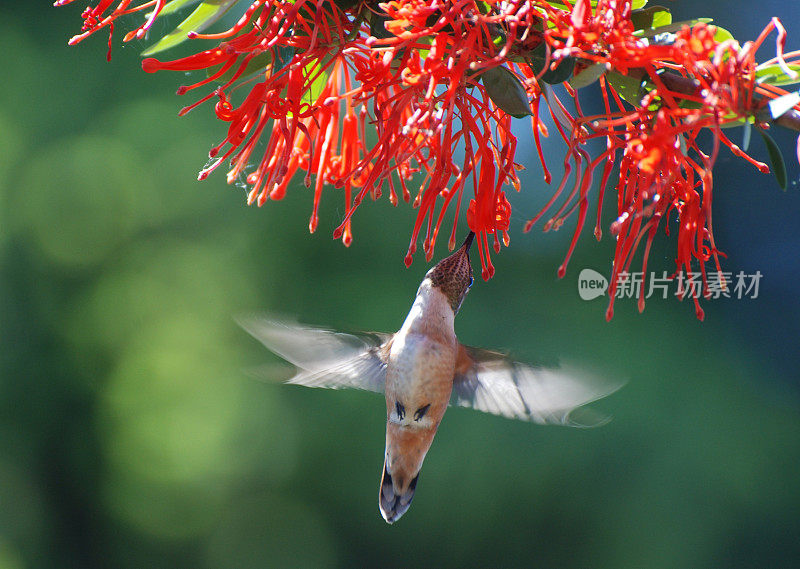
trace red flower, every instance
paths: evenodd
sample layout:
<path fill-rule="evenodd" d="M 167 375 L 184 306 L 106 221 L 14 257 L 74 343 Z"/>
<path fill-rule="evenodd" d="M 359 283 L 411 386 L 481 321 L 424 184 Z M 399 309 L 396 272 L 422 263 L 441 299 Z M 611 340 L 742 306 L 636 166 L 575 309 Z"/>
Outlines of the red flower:
<path fill-rule="evenodd" d="M 548 109 L 566 146 L 563 177 L 545 208 L 525 225 L 527 231 L 562 199 L 560 206 L 546 219 L 543 230 L 557 229 L 577 210 L 577 226 L 558 276 L 563 276 L 586 221 L 595 170 L 602 165 L 594 236 L 601 238 L 600 215 L 611 173 L 619 166 L 615 188 L 617 219 L 610 228 L 616 244 L 607 317 L 611 318 L 617 277 L 628 270 L 640 243 L 645 242 L 641 269 L 646 270 L 649 249 L 663 217 L 678 218 L 677 270 L 697 268 L 705 275 L 707 261 L 719 272 L 719 254 L 711 232 L 712 169 L 721 144 L 765 172 L 769 167 L 750 158 L 723 134 L 722 125 L 788 121 L 764 111 L 766 104 L 786 93 L 764 79 L 764 65 L 774 65 L 783 76 L 794 77 L 799 53 L 783 54 L 786 32 L 774 19 L 755 42 L 741 45 L 720 35 L 715 27 L 701 24 L 660 35 L 633 21 L 653 12 L 634 11 L 629 0 L 575 0 L 572 5 L 539 0 L 479 1 L 394 0 L 379 4 L 339 0 L 253 1 L 233 28 L 217 34 L 188 33 L 188 38 L 217 41 L 217 45 L 175 61 L 144 59 L 143 70 L 203 71 L 203 79 L 178 91 L 181 95 L 205 86 L 207 93 L 182 110 L 182 114 L 212 99 L 217 117 L 229 125 L 224 139 L 210 151 L 211 163 L 199 174 L 202 180 L 222 164 L 230 164 L 227 182 L 244 181 L 249 188 L 248 204 L 281 199 L 300 170 L 306 187 L 315 187 L 309 231 L 317 230 L 319 202 L 326 185 L 343 194 L 345 216 L 333 236 L 351 244 L 350 219 L 365 198 L 379 199 L 385 191 L 394 206 L 402 199 L 418 209 L 405 262 L 411 264 L 424 225 L 423 250 L 430 261 L 447 209 L 456 209 L 447 245 L 454 248 L 464 192 L 470 192 L 465 221 L 477 235 L 484 279 L 495 274 L 489 252 L 507 244 L 511 207 L 505 192 L 507 184 L 520 191 L 511 116 L 529 116 L 546 183 L 551 183 L 539 139 L 549 134 L 541 119 L 542 108 Z M 168 5 L 165 0 L 137 3 L 105 0 L 84 11 L 83 32 L 69 41 L 75 43 L 133 11 L 150 10 L 144 23 L 123 38 L 143 37 Z M 598 78 L 605 107 L 601 116 L 584 116 L 574 86 L 565 84 L 574 112 L 561 102 L 549 84 L 588 76 Z M 758 67 L 754 59 L 758 49 L 772 31 L 778 31 L 776 58 Z M 696 142 L 703 128 L 713 133 L 712 149 L 704 152 Z M 593 158 L 586 149 L 595 138 L 605 141 L 605 151 Z M 573 172 L 575 181 L 564 199 L 562 195 Z M 220 2 L 218 13 L 234 6 L 235 2 Z"/>
<path fill-rule="evenodd" d="M 111 60 L 111 47 L 113 35 L 114 21 L 121 16 L 150 8 L 151 12 L 144 23 L 126 35 L 123 41 L 129 41 L 134 38 L 143 38 L 163 9 L 168 0 L 155 0 L 131 7 L 131 0 L 125 0 L 117 2 L 117 7 L 106 14 L 114 0 L 102 0 L 94 8 L 88 7 L 83 11 L 82 16 L 84 23 L 82 27 L 82 33 L 70 39 L 69 44 L 74 45 L 95 32 L 105 27 L 109 27 L 109 34 L 107 60 Z M 71 4 L 75 0 L 56 0 L 53 5 L 60 6 Z"/>

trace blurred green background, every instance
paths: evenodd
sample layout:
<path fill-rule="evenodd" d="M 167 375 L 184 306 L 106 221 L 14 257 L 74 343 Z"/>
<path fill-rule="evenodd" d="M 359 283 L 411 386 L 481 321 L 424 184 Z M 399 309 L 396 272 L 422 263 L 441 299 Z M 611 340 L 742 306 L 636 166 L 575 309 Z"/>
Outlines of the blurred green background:
<path fill-rule="evenodd" d="M 336 191 L 326 193 L 319 232 L 306 233 L 312 194 L 298 183 L 283 201 L 247 209 L 242 189 L 226 186 L 220 172 L 201 184 L 194 180 L 208 150 L 224 133 L 208 106 L 178 120 L 177 109 L 195 99 L 174 97 L 176 85 L 193 80 L 174 74 L 145 75 L 138 66 L 145 41 L 119 46 L 119 30 L 111 63 L 105 63 L 105 34 L 69 49 L 65 41 L 79 29 L 82 4 L 56 10 L 40 2 L 3 2 L 0 30 L 6 78 L 0 94 L 0 553 L 0 569 L 47 567 L 195 568 L 316 567 L 791 567 L 800 560 L 800 390 L 798 386 L 800 318 L 800 200 L 792 134 L 778 135 L 790 166 L 790 190 L 782 194 L 772 180 L 723 151 L 715 175 L 714 226 L 727 271 L 763 272 L 758 299 L 706 301 L 706 322 L 697 322 L 690 302 L 650 300 L 641 315 L 631 300 L 619 301 L 613 322 L 604 321 L 605 300 L 581 301 L 576 276 L 586 266 L 608 274 L 613 247 L 608 235 L 598 244 L 587 231 L 563 281 L 555 278 L 575 220 L 558 233 L 520 232 L 548 195 L 530 147 L 518 160 L 530 166 L 524 192 L 513 199 L 512 247 L 496 256 L 497 277 L 476 282 L 456 322 L 464 343 L 506 349 L 523 361 L 573 361 L 628 380 L 626 388 L 597 406 L 614 415 L 612 423 L 594 430 L 544 428 L 460 409 L 449 411 L 424 466 L 413 508 L 394 526 L 385 525 L 376 508 L 384 438 L 383 398 L 364 393 L 316 391 L 249 379 L 246 368 L 279 362 L 233 324 L 233 315 L 254 311 L 294 315 L 302 321 L 351 329 L 396 330 L 427 267 L 421 254 L 409 270 L 402 265 L 414 212 L 409 208 L 366 202 L 354 219 L 355 241 L 349 250 L 329 237 L 344 211 Z M 707 14 L 742 39 L 754 38 L 772 15 L 781 16 L 790 31 L 788 49 L 800 48 L 800 19 L 791 3 L 769 0 L 731 10 L 729 2 L 670 2 L 677 19 Z M 650 258 L 654 271 L 673 269 L 675 232 L 658 238 Z M 563 148 L 553 143 L 549 165 L 557 169 Z M 759 139 L 752 153 L 766 159 Z"/>

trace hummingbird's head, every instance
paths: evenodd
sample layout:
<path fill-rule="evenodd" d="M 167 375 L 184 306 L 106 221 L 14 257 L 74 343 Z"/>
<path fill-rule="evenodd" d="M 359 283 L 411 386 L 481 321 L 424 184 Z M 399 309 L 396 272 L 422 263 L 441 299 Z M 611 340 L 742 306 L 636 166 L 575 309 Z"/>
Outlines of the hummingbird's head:
<path fill-rule="evenodd" d="M 469 257 L 469 249 L 475 236 L 474 232 L 470 231 L 462 246 L 452 254 L 439 262 L 426 274 L 426 278 L 431 280 L 431 284 L 439 289 L 447 298 L 455 314 L 458 312 L 462 303 L 474 280 Z"/>

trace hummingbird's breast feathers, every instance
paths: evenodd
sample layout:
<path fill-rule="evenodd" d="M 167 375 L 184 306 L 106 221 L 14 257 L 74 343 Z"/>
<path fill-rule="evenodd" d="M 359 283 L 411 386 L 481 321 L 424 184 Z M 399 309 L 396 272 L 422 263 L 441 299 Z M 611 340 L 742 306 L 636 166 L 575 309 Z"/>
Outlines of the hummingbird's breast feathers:
<path fill-rule="evenodd" d="M 443 343 L 429 336 L 413 333 L 395 336 L 389 358 L 386 373 L 386 386 L 387 420 L 409 427 L 428 427 L 437 425 L 446 410 L 452 389 L 452 381 L 457 351 L 457 343 Z"/>
<path fill-rule="evenodd" d="M 455 313 L 448 298 L 440 288 L 434 285 L 430 279 L 426 278 L 419 287 L 415 300 L 398 334 L 399 335 L 410 333 L 422 334 L 433 337 L 444 342 L 455 341 L 454 324 Z"/>
<path fill-rule="evenodd" d="M 385 387 L 388 421 L 413 428 L 437 426 L 446 409 L 452 388 L 452 381 L 458 349 L 458 344 L 454 330 L 454 313 L 446 296 L 426 278 L 420 287 L 413 305 L 401 328 L 393 338 L 387 362 Z"/>

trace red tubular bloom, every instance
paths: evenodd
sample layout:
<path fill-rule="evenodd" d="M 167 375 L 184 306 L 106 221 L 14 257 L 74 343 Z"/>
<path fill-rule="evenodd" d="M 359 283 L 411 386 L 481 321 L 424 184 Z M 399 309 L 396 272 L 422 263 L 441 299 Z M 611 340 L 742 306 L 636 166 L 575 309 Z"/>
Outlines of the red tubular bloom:
<path fill-rule="evenodd" d="M 113 34 L 114 21 L 121 16 L 129 14 L 146 9 L 152 10 L 144 23 L 126 35 L 124 41 L 129 41 L 134 38 L 141 39 L 152 26 L 166 4 L 166 0 L 154 0 L 131 7 L 131 0 L 117 1 L 117 7 L 108 12 L 113 0 L 103 0 L 94 7 L 87 7 L 82 14 L 83 21 L 82 33 L 70 38 L 69 44 L 74 45 L 104 27 L 109 27 L 109 46 L 107 60 L 111 59 L 111 41 Z M 56 0 L 54 6 L 62 6 L 70 3 L 75 0 Z"/>
<path fill-rule="evenodd" d="M 202 180 L 222 164 L 229 164 L 227 182 L 248 185 L 247 202 L 260 205 L 282 198 L 301 170 L 305 186 L 314 189 L 309 231 L 318 228 L 320 203 L 326 184 L 342 194 L 345 215 L 333 236 L 352 243 L 351 218 L 365 198 L 379 199 L 386 190 L 391 203 L 410 202 L 417 212 L 405 261 L 410 264 L 421 236 L 426 259 L 430 260 L 447 210 L 456 209 L 447 245 L 454 249 L 462 202 L 467 191 L 466 223 L 476 234 L 484 279 L 495 274 L 490 254 L 509 244 L 510 207 L 506 186 L 521 190 L 511 116 L 530 115 L 534 139 L 548 185 L 550 181 L 539 136 L 549 136 L 540 114 L 547 108 L 566 147 L 563 176 L 546 206 L 524 226 L 526 231 L 546 215 L 543 230 L 556 230 L 577 211 L 577 225 L 558 276 L 563 276 L 587 219 L 595 170 L 602 165 L 594 235 L 601 238 L 600 216 L 611 174 L 617 164 L 616 219 L 610 230 L 616 241 L 607 316 L 611 318 L 617 279 L 629 269 L 640 243 L 645 242 L 642 271 L 662 218 L 678 221 L 676 269 L 706 273 L 706 262 L 721 270 L 711 227 L 712 169 L 721 144 L 765 172 L 768 166 L 752 159 L 725 136 L 721 126 L 744 121 L 761 123 L 765 104 L 786 92 L 757 79 L 756 52 L 772 31 L 778 31 L 776 59 L 769 61 L 791 76 L 800 53 L 784 54 L 785 29 L 774 19 L 753 44 L 717 39 L 716 28 L 703 24 L 683 28 L 666 40 L 634 34 L 631 0 L 581 0 L 552 4 L 544 0 L 443 0 L 397 0 L 369 5 L 336 0 L 254 0 L 231 29 L 214 34 L 187 33 L 191 39 L 214 40 L 220 43 L 176 61 L 143 60 L 144 71 L 200 72 L 195 84 L 179 88 L 179 94 L 206 87 L 206 94 L 182 110 L 181 115 L 212 99 L 217 117 L 229 125 L 222 141 L 210 151 L 211 163 L 198 175 Z M 128 14 L 147 9 L 146 21 L 123 38 L 143 37 L 164 10 L 165 0 L 142 2 L 104 0 L 83 11 L 83 31 L 69 41 L 74 44 Z M 546 83 L 577 60 L 576 70 L 609 72 L 599 79 L 605 112 L 585 117 L 576 91 L 568 84 L 569 109 Z M 713 139 L 712 151 L 704 154 L 696 140 L 702 129 L 710 129 Z M 621 92 L 620 76 L 641 86 L 639 95 Z M 592 158 L 586 147 L 596 139 L 603 140 L 605 151 Z M 698 318 L 703 314 L 695 297 Z"/>

